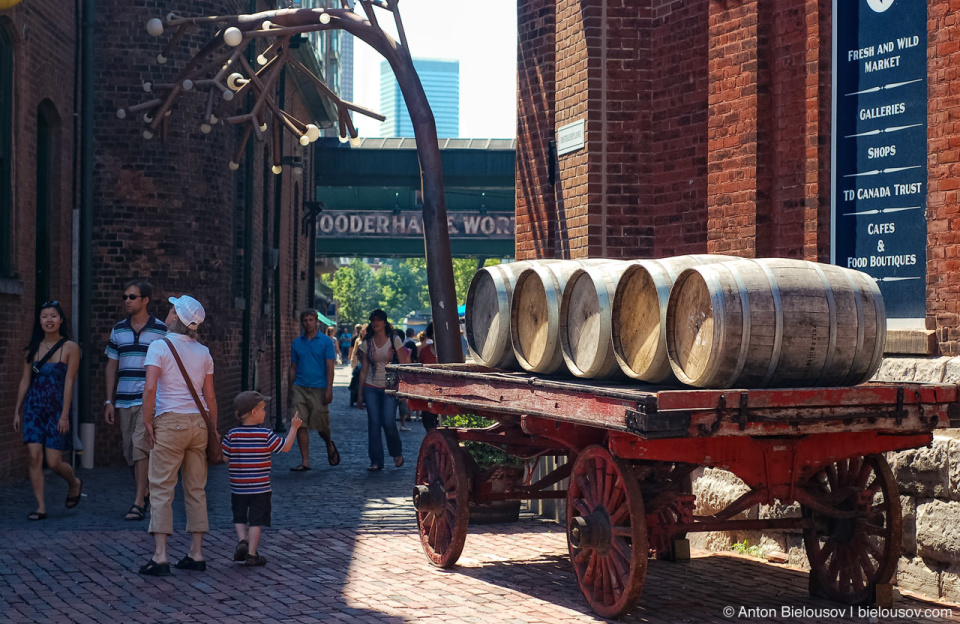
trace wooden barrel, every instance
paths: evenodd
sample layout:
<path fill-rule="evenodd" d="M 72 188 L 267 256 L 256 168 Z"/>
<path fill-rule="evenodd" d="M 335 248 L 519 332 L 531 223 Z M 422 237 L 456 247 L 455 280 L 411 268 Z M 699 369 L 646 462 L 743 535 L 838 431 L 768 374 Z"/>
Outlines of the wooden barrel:
<path fill-rule="evenodd" d="M 613 301 L 618 282 L 625 269 L 631 265 L 631 261 L 611 261 L 604 264 L 582 267 L 573 272 L 563 290 L 560 308 L 559 333 L 562 355 L 568 369 L 574 376 L 586 378 L 609 379 L 623 376 L 614 353 L 611 337 L 611 325 L 613 313 Z"/>
<path fill-rule="evenodd" d="M 465 332 L 469 351 L 475 361 L 487 366 L 506 369 L 519 369 L 518 363 L 514 355 L 510 331 L 510 311 L 512 297 L 517 278 L 522 271 L 533 266 L 529 260 L 481 268 L 474 276 L 468 290 L 465 307 Z"/>
<path fill-rule="evenodd" d="M 613 298 L 611 328 L 612 346 L 616 360 L 623 373 L 630 377 L 651 383 L 668 383 L 676 381 L 667 355 L 665 322 L 668 302 L 675 280 L 685 270 L 694 266 L 737 260 L 735 256 L 696 254 L 657 259 L 634 260 L 622 273 Z"/>
<path fill-rule="evenodd" d="M 668 354 L 673 371 L 682 382 L 703 388 L 830 386 L 854 385 L 868 380 L 876 372 L 882 357 L 886 326 L 883 301 L 876 281 L 862 272 L 831 265 L 788 259 L 747 259 L 688 268 L 677 279 L 668 304 L 666 324 Z"/>
<path fill-rule="evenodd" d="M 531 372 L 546 374 L 553 374 L 565 367 L 559 339 L 559 321 L 562 292 L 568 280 L 575 271 L 583 266 L 602 263 L 608 260 L 562 260 L 546 264 L 537 263 L 521 272 L 517 279 L 511 304 L 510 329 L 515 356 L 521 367 Z"/>

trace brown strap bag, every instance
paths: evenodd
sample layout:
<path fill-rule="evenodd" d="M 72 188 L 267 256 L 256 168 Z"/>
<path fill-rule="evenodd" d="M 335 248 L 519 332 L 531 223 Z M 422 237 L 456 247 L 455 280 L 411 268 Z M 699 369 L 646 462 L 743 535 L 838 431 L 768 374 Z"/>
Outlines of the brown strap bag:
<path fill-rule="evenodd" d="M 206 424 L 207 432 L 207 445 L 206 450 L 208 465 L 214 465 L 221 464 L 225 461 L 218 433 L 211 419 L 191 381 L 180 357 L 172 342 L 167 338 L 162 339 L 169 348 L 183 376 L 185 383 L 197 405 Z"/>

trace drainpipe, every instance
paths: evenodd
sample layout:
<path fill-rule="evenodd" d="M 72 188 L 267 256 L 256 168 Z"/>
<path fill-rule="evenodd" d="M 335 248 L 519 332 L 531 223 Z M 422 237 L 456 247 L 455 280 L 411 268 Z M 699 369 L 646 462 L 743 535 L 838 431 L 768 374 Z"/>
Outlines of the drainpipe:
<path fill-rule="evenodd" d="M 243 261 L 244 276 L 243 291 L 244 305 L 242 318 L 241 355 L 241 390 L 250 390 L 250 382 L 252 326 L 253 254 L 254 239 L 253 235 L 254 217 L 253 197 L 254 193 L 255 159 L 254 141 L 247 141 L 245 149 L 244 164 L 245 177 L 244 182 L 244 254 Z M 250 45 L 247 49 L 248 62 L 255 67 L 256 45 Z M 248 12 L 252 14 L 257 12 L 257 0 L 250 0 Z"/>
<path fill-rule="evenodd" d="M 283 172 L 274 176 L 274 214 L 272 259 L 274 263 L 274 300 L 273 304 L 274 338 L 275 399 L 273 403 L 275 407 L 275 420 L 274 431 L 279 432 L 285 431 L 282 410 L 284 403 L 282 399 L 282 365 L 281 304 L 282 300 L 281 295 L 280 245 L 281 213 L 283 201 L 282 189 Z M 285 109 L 285 68 L 282 68 L 279 78 L 278 106 L 281 111 Z M 284 131 L 279 133 L 279 154 L 275 157 L 282 165 Z M 273 122 L 280 123 L 280 119 Z"/>
<path fill-rule="evenodd" d="M 94 217 L 93 184 L 94 142 L 94 26 L 96 17 L 95 0 L 82 0 L 82 42 L 81 69 L 82 93 L 81 116 L 79 257 L 79 281 L 78 334 L 80 350 L 87 356 L 80 359 L 78 417 L 81 440 L 88 452 L 83 454 L 82 465 L 86 468 L 93 468 L 93 455 L 94 425 L 91 410 L 91 384 L 92 364 L 96 360 L 91 328 L 93 281 L 92 254 L 92 240 Z"/>

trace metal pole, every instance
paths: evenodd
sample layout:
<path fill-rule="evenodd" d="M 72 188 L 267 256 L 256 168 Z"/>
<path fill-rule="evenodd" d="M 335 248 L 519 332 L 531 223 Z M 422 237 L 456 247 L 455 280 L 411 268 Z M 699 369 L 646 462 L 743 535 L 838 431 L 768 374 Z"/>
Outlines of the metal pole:
<path fill-rule="evenodd" d="M 282 201 L 283 200 L 282 189 L 283 173 L 274 176 L 274 212 L 273 237 L 274 257 L 276 261 L 274 268 L 274 308 L 273 312 L 274 326 L 274 347 L 275 391 L 273 403 L 275 407 L 275 418 L 274 431 L 281 432 L 285 431 L 283 420 L 282 407 L 284 403 L 282 399 L 282 360 L 281 350 L 282 346 L 281 301 L 280 238 Z M 279 107 L 282 111 L 285 106 L 285 68 L 280 72 L 278 102 Z M 280 154 L 276 155 L 276 160 L 282 163 L 283 147 L 283 132 L 280 132 L 279 145 Z M 273 123 L 281 123 L 278 119 Z M 295 219 L 295 214 L 290 216 Z"/>
<path fill-rule="evenodd" d="M 244 305 L 242 318 L 241 353 L 241 390 L 250 390 L 250 383 L 252 324 L 253 259 L 253 233 L 254 211 L 253 201 L 255 169 L 254 171 L 255 152 L 253 142 L 247 141 L 245 149 L 244 162 L 244 238 L 243 281 Z M 256 45 L 251 45 L 246 52 L 249 62 L 254 63 L 256 54 Z M 257 9 L 257 0 L 250 0 L 248 12 L 254 14 Z"/>
<path fill-rule="evenodd" d="M 87 356 L 81 358 L 79 374 L 79 392 L 78 419 L 80 423 L 92 423 L 91 406 L 91 385 L 92 365 L 96 360 L 92 339 L 92 297 L 94 292 L 92 259 L 94 211 L 93 190 L 94 138 L 94 28 L 96 17 L 95 0 L 84 0 L 82 12 L 82 49 L 81 158 L 80 211 L 78 338 L 80 349 Z"/>

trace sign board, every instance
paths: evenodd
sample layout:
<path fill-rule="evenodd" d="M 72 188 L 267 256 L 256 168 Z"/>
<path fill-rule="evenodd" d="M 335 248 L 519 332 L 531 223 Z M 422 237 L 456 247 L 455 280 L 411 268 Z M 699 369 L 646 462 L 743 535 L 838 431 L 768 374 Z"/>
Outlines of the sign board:
<path fill-rule="evenodd" d="M 561 155 L 578 150 L 583 148 L 585 144 L 585 121 L 582 119 L 561 127 L 557 131 L 557 154 Z"/>
<path fill-rule="evenodd" d="M 422 216 L 419 212 L 365 211 L 336 211 L 322 212 L 317 218 L 317 238 L 406 238 L 423 239 L 423 225 Z M 511 213 L 472 211 L 460 211 L 448 214 L 447 220 L 450 239 L 480 239 L 495 240 L 502 239 L 513 240 L 515 231 L 515 215 Z"/>
<path fill-rule="evenodd" d="M 883 295 L 888 318 L 924 318 L 926 307 L 927 82 L 927 5 L 920 0 L 834 0 L 832 182 L 832 263 L 864 271 L 877 279 Z"/>

